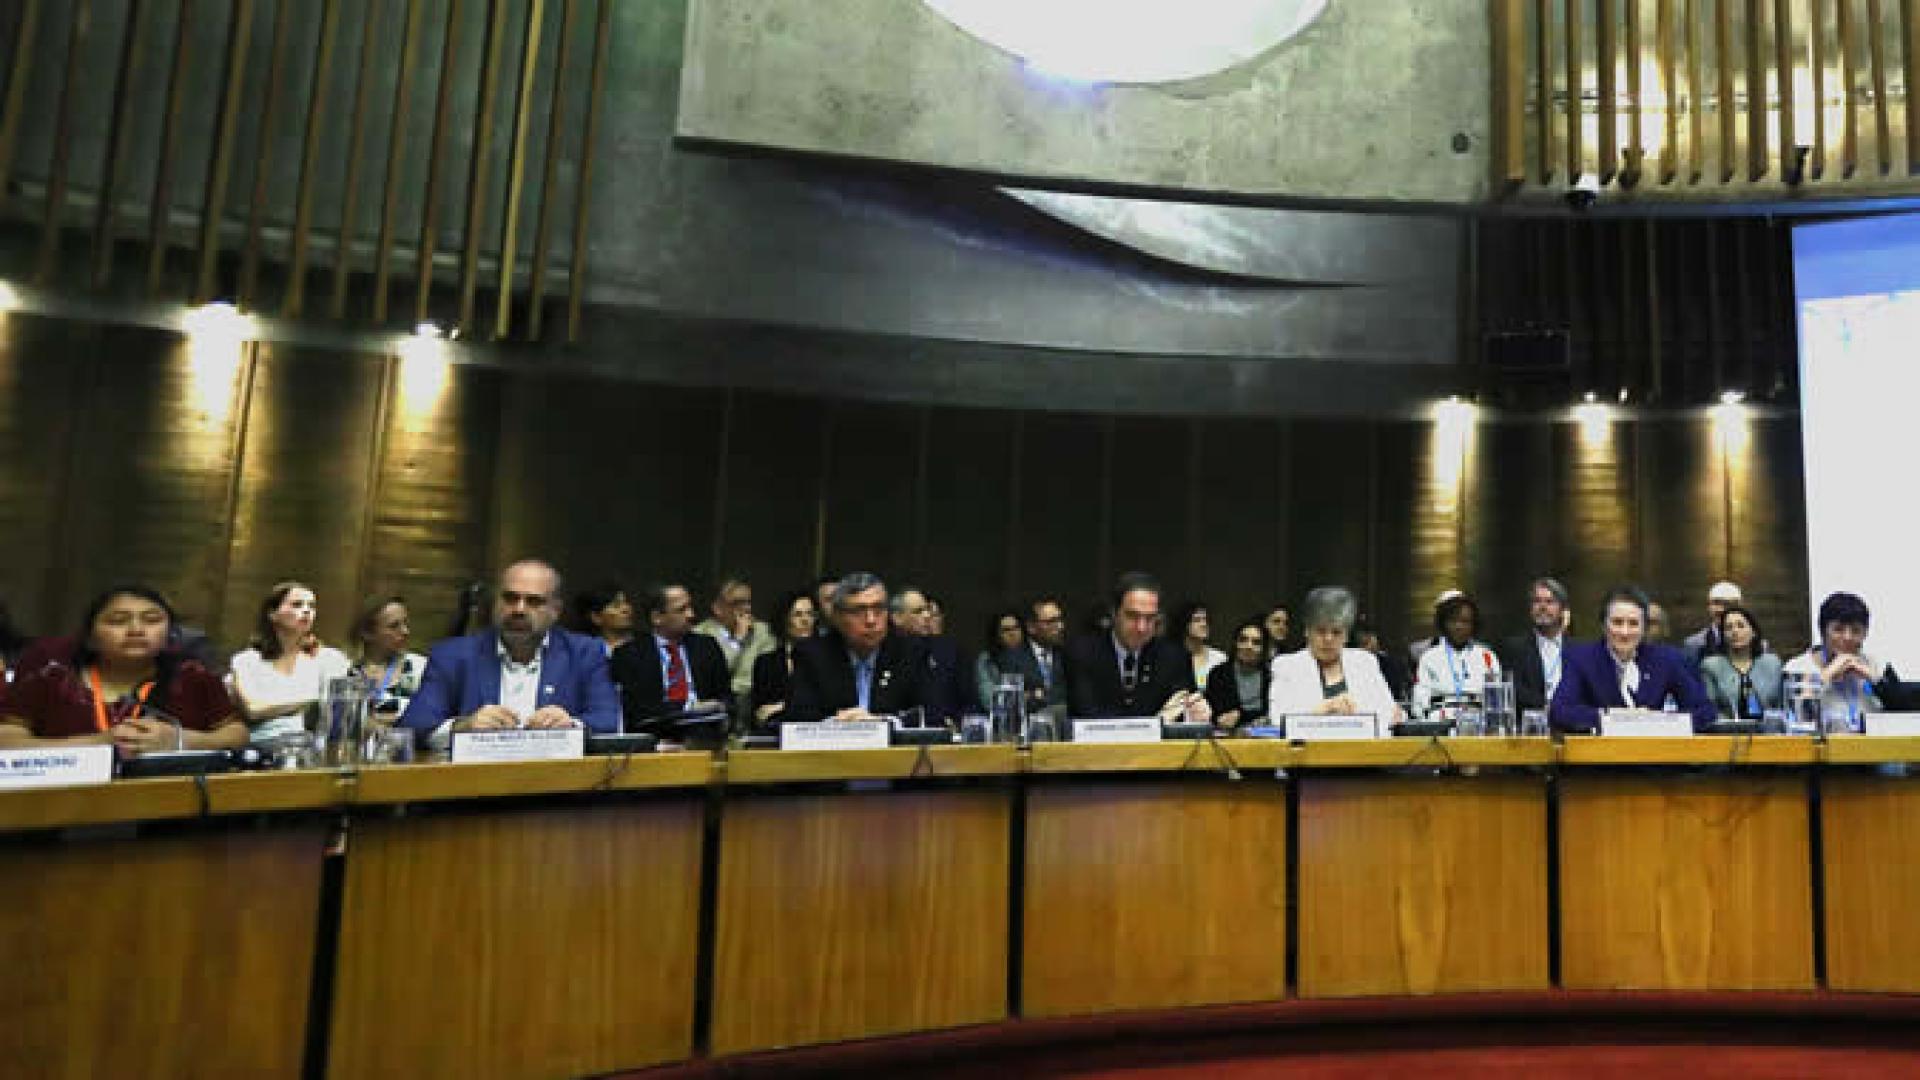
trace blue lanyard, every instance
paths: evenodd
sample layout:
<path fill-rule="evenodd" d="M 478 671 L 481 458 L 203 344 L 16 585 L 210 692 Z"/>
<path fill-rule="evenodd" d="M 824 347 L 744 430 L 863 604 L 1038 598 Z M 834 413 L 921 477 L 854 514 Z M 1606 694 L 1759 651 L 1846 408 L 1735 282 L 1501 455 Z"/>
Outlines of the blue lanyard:
<path fill-rule="evenodd" d="M 384 701 L 387 696 L 387 691 L 393 680 L 396 671 L 402 663 L 402 657 L 397 655 L 389 661 L 374 692 L 374 701 Z"/>
<path fill-rule="evenodd" d="M 1442 643 L 1447 659 L 1449 672 L 1454 688 L 1455 696 L 1459 697 L 1464 695 L 1459 667 L 1455 663 L 1455 653 L 1449 640 L 1443 636 Z M 1470 665 L 1467 676 L 1471 677 Z"/>

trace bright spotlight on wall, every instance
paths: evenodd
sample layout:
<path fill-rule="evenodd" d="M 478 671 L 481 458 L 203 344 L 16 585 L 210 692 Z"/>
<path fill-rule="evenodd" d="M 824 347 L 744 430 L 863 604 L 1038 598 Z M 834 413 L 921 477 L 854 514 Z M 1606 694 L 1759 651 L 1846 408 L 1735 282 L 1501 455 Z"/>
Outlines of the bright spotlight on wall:
<path fill-rule="evenodd" d="M 239 312 L 232 304 L 225 301 L 214 301 L 189 310 L 180 319 L 180 328 L 197 343 L 216 346 L 236 344 L 257 336 L 257 324 L 253 318 Z"/>
<path fill-rule="evenodd" d="M 18 295 L 11 285 L 0 279 L 0 313 L 8 312 L 16 309 L 19 303 Z"/>
<path fill-rule="evenodd" d="M 1610 437 L 1613 414 L 1612 407 L 1599 401 L 1594 393 L 1587 393 L 1582 404 L 1574 408 L 1574 417 L 1579 426 L 1582 442 L 1589 447 L 1604 445 Z"/>

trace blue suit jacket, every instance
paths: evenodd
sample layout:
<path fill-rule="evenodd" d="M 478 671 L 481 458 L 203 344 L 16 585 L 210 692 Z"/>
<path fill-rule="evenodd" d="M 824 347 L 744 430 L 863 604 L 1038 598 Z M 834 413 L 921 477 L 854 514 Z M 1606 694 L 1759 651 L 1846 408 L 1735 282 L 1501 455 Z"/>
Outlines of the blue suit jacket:
<path fill-rule="evenodd" d="M 425 735 L 450 718 L 469 715 L 482 706 L 499 703 L 500 677 L 496 631 L 492 629 L 440 642 L 431 649 L 422 682 L 400 722 Z M 609 675 L 605 650 L 600 641 L 554 627 L 548 633 L 537 706 L 558 705 L 593 732 L 613 733 L 621 729 L 621 711 L 617 693 Z"/>
<path fill-rule="evenodd" d="M 1570 644 L 1564 650 L 1562 679 L 1549 707 L 1550 722 L 1556 729 L 1574 732 L 1597 732 L 1601 709 L 1629 707 L 1621 693 L 1617 668 L 1604 641 Z M 1680 651 L 1666 646 L 1642 644 L 1635 656 L 1641 678 L 1633 696 L 1632 706 L 1659 710 L 1670 695 L 1682 710 L 1691 715 L 1696 732 L 1716 721 L 1718 713 Z"/>

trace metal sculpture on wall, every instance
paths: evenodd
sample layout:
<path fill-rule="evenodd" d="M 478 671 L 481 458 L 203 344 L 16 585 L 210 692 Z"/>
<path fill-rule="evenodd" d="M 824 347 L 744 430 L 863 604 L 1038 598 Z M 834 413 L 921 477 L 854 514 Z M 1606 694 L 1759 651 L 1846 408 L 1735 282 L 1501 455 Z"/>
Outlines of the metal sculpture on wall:
<path fill-rule="evenodd" d="M 974 37 L 1018 56 L 1040 70 L 1066 78 L 1093 82 L 1154 83 L 1195 79 L 1224 72 L 1293 39 L 1323 13 L 1330 0 L 1192 0 L 1176 5 L 1157 0 L 922 0 L 929 7 Z"/>

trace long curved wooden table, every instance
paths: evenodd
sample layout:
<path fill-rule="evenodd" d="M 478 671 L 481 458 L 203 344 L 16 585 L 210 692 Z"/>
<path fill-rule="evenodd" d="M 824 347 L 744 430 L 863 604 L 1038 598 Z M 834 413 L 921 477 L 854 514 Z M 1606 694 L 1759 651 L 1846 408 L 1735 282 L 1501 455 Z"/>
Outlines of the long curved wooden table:
<path fill-rule="evenodd" d="M 1920 944 L 1901 925 L 1920 900 L 1920 788 L 1905 776 L 1920 739 L 1438 739 L 1296 745 L 1274 742 L 948 747 L 860 752 L 689 753 L 518 765 L 428 765 L 121 782 L 102 787 L 0 793 L 0 1057 L 27 1075 L 293 1075 L 322 1064 L 329 1076 L 577 1076 L 969 1025 L 1256 1002 L 1591 990 L 1920 992 Z"/>

